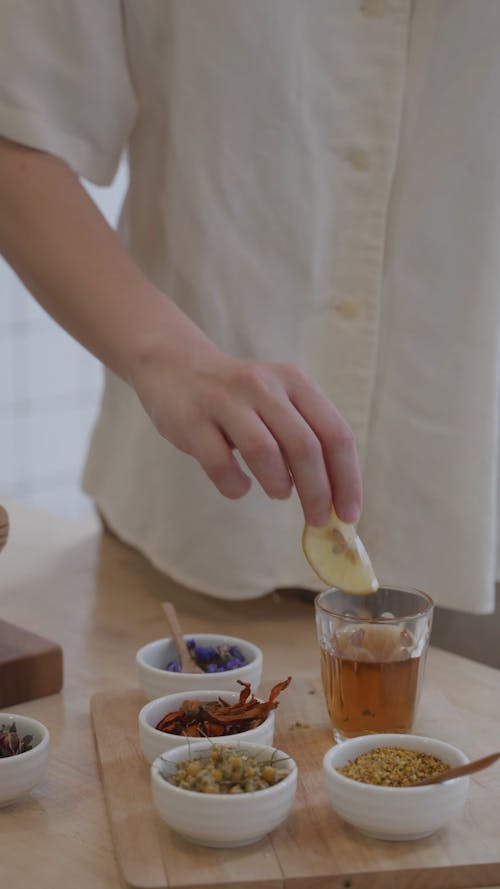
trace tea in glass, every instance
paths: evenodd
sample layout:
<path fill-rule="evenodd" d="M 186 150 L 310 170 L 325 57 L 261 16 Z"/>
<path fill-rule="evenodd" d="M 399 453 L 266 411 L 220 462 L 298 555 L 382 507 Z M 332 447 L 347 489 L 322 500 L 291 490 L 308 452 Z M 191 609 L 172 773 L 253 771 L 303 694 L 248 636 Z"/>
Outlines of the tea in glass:
<path fill-rule="evenodd" d="M 364 734 L 384 732 L 408 732 L 412 728 L 420 695 L 432 621 L 433 603 L 427 595 L 416 591 L 381 588 L 377 592 L 357 597 L 330 589 L 316 597 L 316 618 L 321 654 L 321 672 L 326 703 L 336 741 Z"/>

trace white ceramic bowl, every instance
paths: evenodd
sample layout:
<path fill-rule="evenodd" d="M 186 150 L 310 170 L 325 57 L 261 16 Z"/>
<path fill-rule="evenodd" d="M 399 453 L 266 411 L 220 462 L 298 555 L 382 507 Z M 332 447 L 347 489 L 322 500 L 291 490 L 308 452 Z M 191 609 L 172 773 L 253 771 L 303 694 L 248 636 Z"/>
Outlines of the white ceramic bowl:
<path fill-rule="evenodd" d="M 8 805 L 25 794 L 38 784 L 43 776 L 47 765 L 49 745 L 49 731 L 42 723 L 27 716 L 4 712 L 0 712 L 0 725 L 15 722 L 18 736 L 33 735 L 32 749 L 24 753 L 0 759 L 0 807 Z"/>
<path fill-rule="evenodd" d="M 297 781 L 297 767 L 293 759 L 287 758 L 288 774 L 284 779 L 272 787 L 250 793 L 234 794 L 206 794 L 183 789 L 172 785 L 161 776 L 160 771 L 175 771 L 175 763 L 193 756 L 203 756 L 210 751 L 212 744 L 206 741 L 195 742 L 195 748 L 186 745 L 173 749 L 165 755 L 156 759 L 151 768 L 152 791 L 155 807 L 162 819 L 174 830 L 190 841 L 201 845 L 217 847 L 234 847 L 247 845 L 257 841 L 274 829 L 287 818 L 293 805 Z M 268 746 L 240 742 L 235 747 L 267 760 L 274 754 L 278 760 L 288 755 L 282 751 Z M 232 744 L 232 738 L 218 739 L 217 744 Z"/>
<path fill-rule="evenodd" d="M 359 755 L 376 747 L 401 747 L 425 752 L 437 756 L 452 767 L 468 763 L 468 757 L 459 749 L 445 742 L 435 739 L 413 735 L 393 734 L 374 734 L 347 740 L 328 750 L 324 757 L 323 766 L 326 791 L 333 809 L 345 820 L 367 836 L 387 840 L 414 840 L 430 835 L 445 825 L 462 810 L 468 793 L 469 779 L 465 777 L 438 784 L 418 787 L 385 787 L 361 783 L 340 774 L 335 770 L 344 766 Z"/>
<path fill-rule="evenodd" d="M 169 637 L 156 640 L 145 645 L 137 652 L 136 661 L 139 683 L 146 696 L 151 700 L 173 693 L 206 689 L 216 689 L 221 691 L 234 690 L 242 691 L 238 679 L 251 683 L 252 692 L 256 693 L 261 681 L 263 664 L 262 652 L 257 646 L 245 640 L 221 634 L 185 634 L 185 640 L 194 639 L 197 644 L 217 646 L 224 643 L 238 646 L 248 663 L 243 667 L 219 673 L 177 673 L 165 669 L 168 662 L 177 659 L 177 652 L 174 639 Z"/>
<path fill-rule="evenodd" d="M 185 746 L 187 741 L 186 737 L 157 730 L 155 727 L 165 715 L 178 709 L 186 699 L 192 697 L 205 702 L 216 700 L 220 696 L 230 704 L 238 702 L 239 692 L 212 690 L 197 691 L 190 693 L 182 692 L 160 698 L 150 702 L 141 709 L 138 717 L 140 745 L 146 759 L 150 764 L 163 753 L 180 746 Z M 241 741 L 268 745 L 272 745 L 274 738 L 275 713 L 273 709 L 259 726 L 244 732 L 225 737 L 237 743 Z M 190 743 L 197 743 L 198 739 L 190 739 Z M 213 740 L 218 744 L 219 737 Z"/>

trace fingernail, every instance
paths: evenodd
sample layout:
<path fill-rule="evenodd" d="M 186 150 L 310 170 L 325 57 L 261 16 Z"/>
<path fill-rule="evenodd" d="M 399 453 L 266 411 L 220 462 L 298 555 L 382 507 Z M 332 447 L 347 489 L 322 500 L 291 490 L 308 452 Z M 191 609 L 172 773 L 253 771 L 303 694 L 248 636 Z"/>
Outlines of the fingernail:
<path fill-rule="evenodd" d="M 354 503 L 347 506 L 341 510 L 337 510 L 337 514 L 340 519 L 345 522 L 349 524 L 357 524 L 360 518 L 361 510 L 359 504 Z"/>
<path fill-rule="evenodd" d="M 288 499 L 290 496 L 293 488 L 288 486 L 281 489 L 277 489 L 270 495 L 271 499 L 284 500 Z"/>
<path fill-rule="evenodd" d="M 321 528 L 326 526 L 328 524 L 330 517 L 330 513 L 326 512 L 309 518 L 308 523 L 312 526 Z"/>

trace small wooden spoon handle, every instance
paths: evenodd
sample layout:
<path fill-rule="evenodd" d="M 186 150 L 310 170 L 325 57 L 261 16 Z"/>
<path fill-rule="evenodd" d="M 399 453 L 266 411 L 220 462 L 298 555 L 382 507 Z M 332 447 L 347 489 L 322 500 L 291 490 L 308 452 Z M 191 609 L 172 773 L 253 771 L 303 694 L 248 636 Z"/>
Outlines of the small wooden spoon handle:
<path fill-rule="evenodd" d="M 181 628 L 174 605 L 170 602 L 162 602 L 163 609 L 175 640 L 180 659 L 182 671 L 189 673 L 202 673 L 203 671 L 192 657 L 183 637 Z"/>
<path fill-rule="evenodd" d="M 9 532 L 9 519 L 8 514 L 4 507 L 0 506 L 0 552 L 5 546 L 8 538 Z"/>
<path fill-rule="evenodd" d="M 481 770 L 490 766 L 500 758 L 500 752 L 498 752 L 470 762 L 461 766 L 454 767 L 418 782 L 414 786 L 420 786 L 438 783 L 460 777 L 468 775 Z"/>

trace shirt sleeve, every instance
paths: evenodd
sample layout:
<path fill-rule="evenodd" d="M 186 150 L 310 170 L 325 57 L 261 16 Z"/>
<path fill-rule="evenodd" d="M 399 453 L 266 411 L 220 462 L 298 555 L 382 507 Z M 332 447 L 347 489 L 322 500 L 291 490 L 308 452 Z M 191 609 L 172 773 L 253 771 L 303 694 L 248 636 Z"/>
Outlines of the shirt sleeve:
<path fill-rule="evenodd" d="M 9 139 L 53 154 L 63 159 L 80 175 L 98 185 L 106 185 L 112 181 L 137 113 L 137 106 L 128 68 L 120 0 L 0 0 L 0 134 Z"/>

